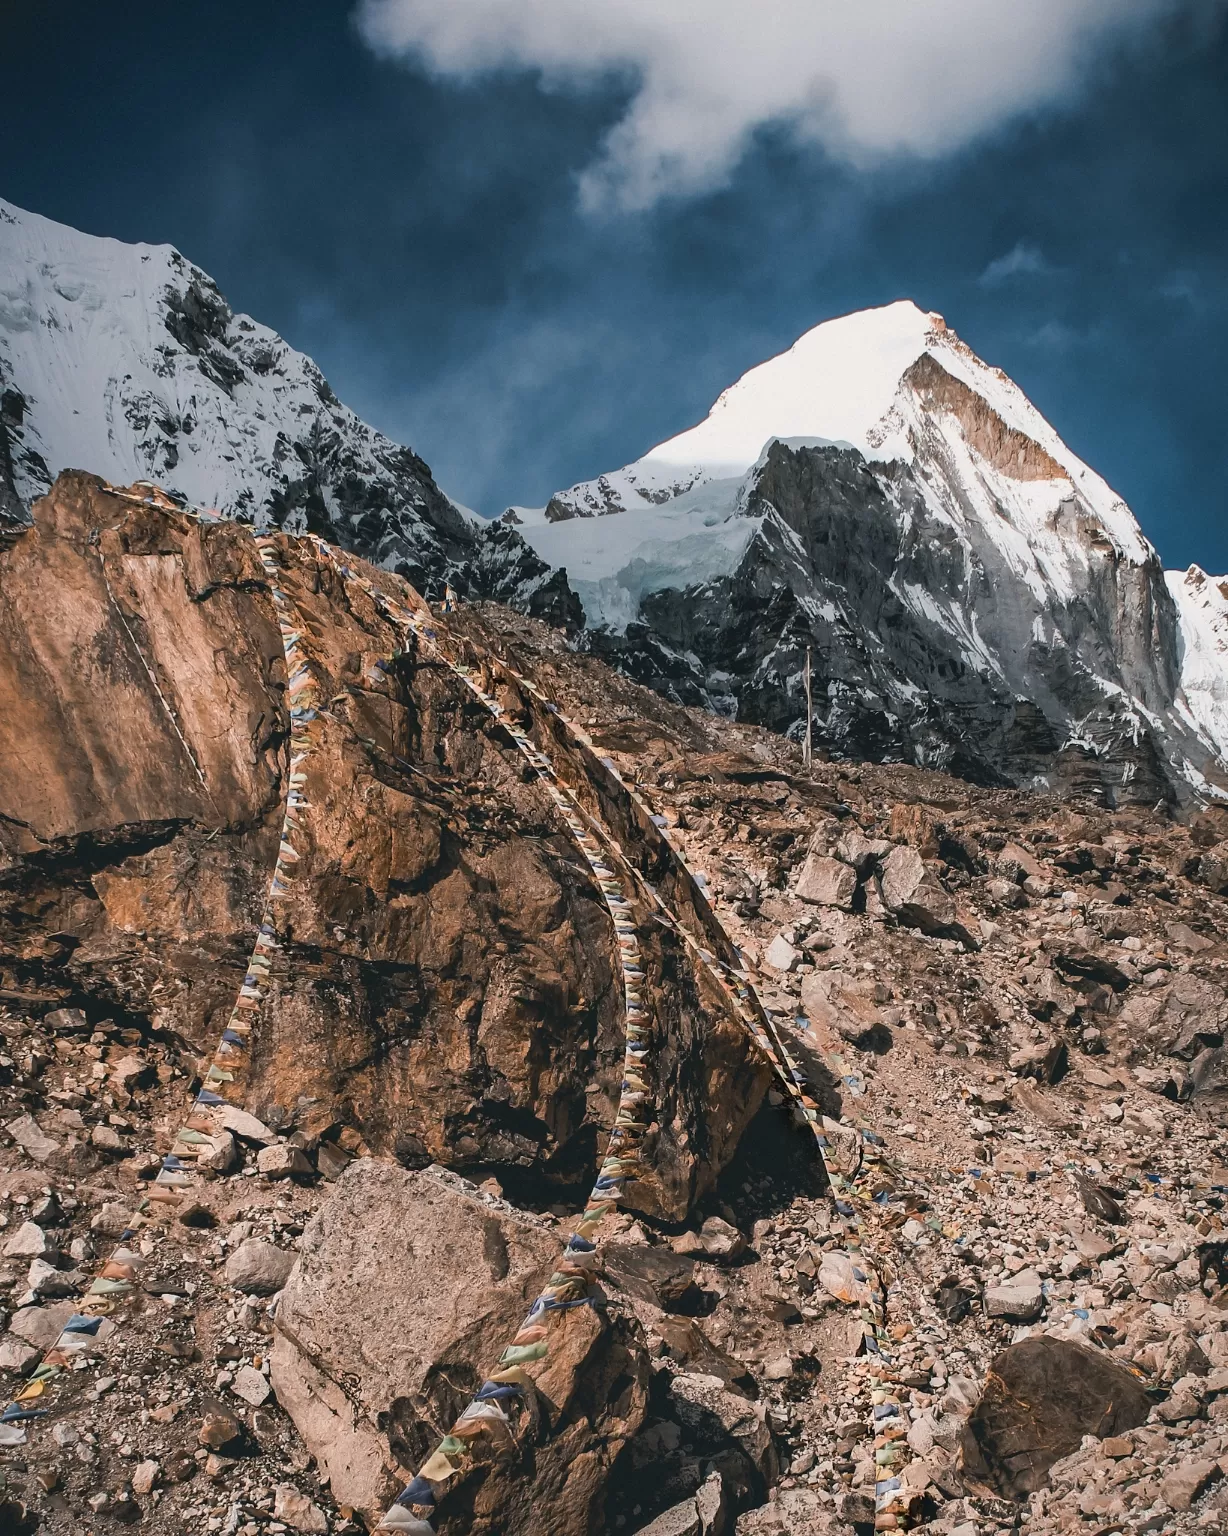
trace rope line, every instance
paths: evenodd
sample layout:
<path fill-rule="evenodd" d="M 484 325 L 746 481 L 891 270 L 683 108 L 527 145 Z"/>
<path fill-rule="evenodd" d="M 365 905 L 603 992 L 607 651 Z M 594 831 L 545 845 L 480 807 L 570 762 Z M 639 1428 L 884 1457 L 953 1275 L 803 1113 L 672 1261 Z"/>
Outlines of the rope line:
<path fill-rule="evenodd" d="M 276 922 L 280 905 L 290 893 L 300 855 L 293 842 L 301 829 L 299 812 L 307 808 L 305 764 L 315 744 L 314 727 L 318 711 L 318 690 L 302 645 L 303 633 L 296 607 L 280 585 L 281 571 L 275 556 L 275 539 L 258 536 L 256 542 L 278 619 L 286 667 L 290 749 L 286 800 L 278 852 L 244 979 L 195 1100 L 151 1186 L 90 1285 L 78 1311 L 67 1320 L 58 1338 L 11 1402 L 0 1413 L 0 1425 L 9 1427 L 4 1444 L 24 1444 L 25 1426 L 50 1414 L 43 1401 L 60 1376 L 101 1344 L 114 1329 L 113 1313 L 135 1293 L 144 1257 L 132 1246 L 152 1203 L 179 1204 L 187 1188 L 200 1180 L 192 1166 L 224 1129 L 225 1111 L 238 1090 L 255 1018 L 265 999 L 272 960 L 279 947 Z"/>

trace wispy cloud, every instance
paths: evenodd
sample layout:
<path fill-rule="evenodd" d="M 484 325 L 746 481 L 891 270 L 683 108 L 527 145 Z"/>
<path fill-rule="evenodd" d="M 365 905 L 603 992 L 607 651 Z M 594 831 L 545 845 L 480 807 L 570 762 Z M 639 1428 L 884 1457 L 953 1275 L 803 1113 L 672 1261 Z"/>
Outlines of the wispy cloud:
<path fill-rule="evenodd" d="M 1024 7 L 981 0 L 770 0 L 606 0 L 600 5 L 564 0 L 359 0 L 360 33 L 380 53 L 413 61 L 444 77 L 467 78 L 509 69 L 535 72 L 548 90 L 585 91 L 614 79 L 626 82 L 629 104 L 581 179 L 581 196 L 590 207 L 645 208 L 664 196 L 705 191 L 725 181 L 758 128 L 774 124 L 860 165 L 905 153 L 933 157 L 954 151 L 1021 114 L 1071 98 L 1106 46 L 1176 11 L 1220 9 L 1224 0 L 1032 0 Z"/>
<path fill-rule="evenodd" d="M 1038 247 L 1026 241 L 1020 241 L 1010 251 L 989 263 L 978 278 L 978 285 L 984 288 L 998 287 L 1018 277 L 1048 274 L 1054 270 L 1047 261 Z"/>

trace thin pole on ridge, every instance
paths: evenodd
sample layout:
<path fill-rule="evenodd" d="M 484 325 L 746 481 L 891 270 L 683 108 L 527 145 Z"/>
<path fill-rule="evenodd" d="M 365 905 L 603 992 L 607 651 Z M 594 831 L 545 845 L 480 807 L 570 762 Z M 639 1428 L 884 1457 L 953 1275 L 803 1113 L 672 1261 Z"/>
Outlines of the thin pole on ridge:
<path fill-rule="evenodd" d="M 806 709 L 806 726 L 803 750 L 803 764 L 809 769 L 812 765 L 812 727 L 813 717 L 811 667 L 811 649 L 808 645 L 806 652 L 805 677 Z"/>

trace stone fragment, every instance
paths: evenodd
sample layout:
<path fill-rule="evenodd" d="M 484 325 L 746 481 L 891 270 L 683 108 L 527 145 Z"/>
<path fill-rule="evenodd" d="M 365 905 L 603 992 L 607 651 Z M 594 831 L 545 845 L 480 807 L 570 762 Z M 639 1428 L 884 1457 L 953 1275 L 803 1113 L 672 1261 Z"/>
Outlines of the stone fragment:
<path fill-rule="evenodd" d="M 1190 1458 L 1182 1461 L 1163 1476 L 1160 1488 L 1161 1495 L 1172 1511 L 1185 1511 L 1191 1508 L 1196 1499 L 1223 1476 L 1223 1471 L 1218 1461 L 1205 1459 Z"/>
<path fill-rule="evenodd" d="M 118 1239 L 128 1230 L 132 1212 L 128 1206 L 119 1202 L 107 1201 L 99 1208 L 91 1219 L 90 1228 L 92 1233 L 105 1238 Z"/>
<path fill-rule="evenodd" d="M 132 1472 L 131 1484 L 133 1493 L 138 1496 L 148 1495 L 157 1484 L 161 1470 L 159 1462 L 153 1458 L 139 1463 Z"/>
<path fill-rule="evenodd" d="M 701 1536 L 702 1528 L 696 1498 L 690 1498 L 670 1508 L 646 1525 L 637 1529 L 637 1536 Z"/>
<path fill-rule="evenodd" d="M 260 1173 L 271 1179 L 310 1176 L 314 1171 L 306 1155 L 297 1147 L 284 1143 L 264 1147 L 257 1156 L 257 1167 Z"/>
<path fill-rule="evenodd" d="M 812 852 L 805 860 L 795 888 L 796 896 L 807 902 L 851 911 L 858 886 L 857 872 L 850 864 Z"/>
<path fill-rule="evenodd" d="M 49 1011 L 43 1018 L 43 1023 L 57 1034 L 85 1033 L 89 1028 L 88 1018 L 82 1010 L 73 1008 L 65 1008 Z"/>
<path fill-rule="evenodd" d="M 4 1129 L 13 1140 L 36 1162 L 45 1162 L 55 1152 L 59 1150 L 60 1143 L 45 1134 L 32 1116 L 27 1114 L 6 1123 Z"/>
<path fill-rule="evenodd" d="M 64 1213 L 56 1193 L 52 1192 L 46 1195 L 33 1206 L 30 1213 L 31 1220 L 42 1227 L 55 1227 L 63 1221 Z"/>
<path fill-rule="evenodd" d="M 60 1270 L 57 1266 L 42 1259 L 33 1259 L 30 1265 L 26 1280 L 28 1298 L 41 1300 L 76 1295 L 87 1281 L 84 1273 L 78 1269 Z"/>
<path fill-rule="evenodd" d="M 888 840 L 880 838 L 867 838 L 860 828 L 853 827 L 839 839 L 835 849 L 839 858 L 854 868 L 859 878 L 864 879 L 869 876 L 877 862 L 888 854 L 892 845 Z"/>
<path fill-rule="evenodd" d="M 270 1243 L 255 1239 L 245 1239 L 226 1261 L 225 1278 L 230 1285 L 249 1294 L 270 1295 L 282 1290 L 295 1262 L 296 1256 Z"/>
<path fill-rule="evenodd" d="M 336 1181 L 351 1160 L 350 1155 L 334 1142 L 321 1142 L 317 1152 L 317 1167 L 320 1174 L 329 1181 Z"/>
<path fill-rule="evenodd" d="M 695 1500 L 700 1522 L 702 1536 L 727 1536 L 732 1523 L 732 1512 L 720 1470 L 711 1473 L 697 1491 Z"/>
<path fill-rule="evenodd" d="M 244 1365 L 236 1373 L 230 1389 L 253 1407 L 261 1407 L 269 1397 L 272 1389 L 267 1377 L 250 1365 Z"/>
<path fill-rule="evenodd" d="M 1084 1436 L 1108 1437 L 1146 1422 L 1151 1400 L 1135 1377 L 1101 1353 L 1064 1340 L 1039 1335 L 1011 1346 L 992 1361 L 984 1390 L 964 1430 L 962 1442 L 963 1465 L 973 1477 L 994 1485 L 1004 1497 L 1021 1498 L 1044 1486 L 1050 1466 L 1079 1448 Z"/>
<path fill-rule="evenodd" d="M 700 1435 L 712 1419 L 718 1422 L 724 1434 L 736 1444 L 762 1482 L 770 1487 L 779 1476 L 780 1460 L 776 1442 L 767 1420 L 765 1405 L 731 1392 L 720 1378 L 698 1373 L 681 1373 L 673 1377 L 669 1384 L 674 1416 L 684 1429 Z"/>
<path fill-rule="evenodd" d="M 986 884 L 986 893 L 996 905 L 1012 909 L 1020 908 L 1026 905 L 1026 895 L 1019 885 L 1012 881 L 1000 878 L 991 878 Z"/>
<path fill-rule="evenodd" d="M 612 1243 L 605 1247 L 605 1269 L 622 1288 L 667 1312 L 693 1314 L 702 1303 L 702 1294 L 695 1282 L 693 1260 L 668 1248 Z"/>
<path fill-rule="evenodd" d="M 235 1169 L 240 1161 L 237 1143 L 234 1134 L 228 1130 L 223 1130 L 198 1147 L 197 1168 L 221 1175 L 226 1175 Z"/>
<path fill-rule="evenodd" d="M 154 1073 L 147 1060 L 140 1055 L 132 1054 L 122 1058 L 110 1070 L 110 1081 L 124 1091 L 131 1093 L 135 1088 L 147 1086 L 154 1080 Z"/>
<path fill-rule="evenodd" d="M 931 874 L 917 849 L 905 845 L 895 846 L 883 862 L 881 884 L 884 903 L 902 922 L 928 933 L 937 933 L 950 928 L 956 923 L 957 912 L 954 900 Z"/>
<path fill-rule="evenodd" d="M 840 1495 L 837 1504 L 838 1511 L 842 1519 L 852 1526 L 873 1526 L 875 1521 L 874 1499 L 871 1495 L 858 1492 L 851 1492 Z"/>
<path fill-rule="evenodd" d="M 121 1153 L 125 1150 L 125 1143 L 117 1130 L 112 1126 L 105 1124 L 100 1124 L 93 1127 L 90 1133 L 90 1143 L 99 1150 L 114 1155 Z"/>
<path fill-rule="evenodd" d="M 275 1490 L 273 1515 L 275 1520 L 282 1522 L 293 1530 L 310 1533 L 323 1533 L 328 1531 L 328 1522 L 324 1511 L 297 1488 L 289 1484 L 281 1484 Z"/>
<path fill-rule="evenodd" d="M 792 972 L 800 961 L 801 954 L 783 933 L 778 933 L 769 944 L 765 954 L 766 963 L 780 973 Z"/>
<path fill-rule="evenodd" d="M 4 1257 L 15 1258 L 36 1258 L 54 1254 L 56 1250 L 55 1245 L 41 1227 L 32 1221 L 26 1221 L 8 1238 L 3 1247 Z"/>
<path fill-rule="evenodd" d="M 45 1353 L 53 1347 L 60 1336 L 64 1325 L 77 1309 L 72 1302 L 59 1302 L 44 1306 L 30 1305 L 19 1308 L 10 1320 L 9 1328 L 11 1333 L 27 1341 Z"/>
<path fill-rule="evenodd" d="M 9 1335 L 0 1341 L 0 1370 L 23 1376 L 29 1373 L 41 1360 L 43 1351 L 20 1338 Z"/>
<path fill-rule="evenodd" d="M 491 1206 L 455 1176 L 364 1159 L 350 1164 L 303 1235 L 299 1261 L 278 1303 L 271 1361 L 271 1383 L 338 1501 L 356 1508 L 372 1527 L 399 1489 L 389 1470 L 402 1458 L 437 1440 L 437 1424 L 453 1422 L 522 1325 L 527 1309 L 559 1262 L 558 1234 L 505 1207 Z M 516 1454 L 461 1473 L 448 1483 L 448 1500 L 460 1528 L 479 1536 L 538 1536 L 547 1505 L 558 1536 L 586 1536 L 601 1519 L 610 1464 L 644 1421 L 649 1363 L 638 1324 L 630 1317 L 579 1306 L 551 1320 L 549 1353 L 538 1359 L 528 1342 L 521 1366 L 533 1379 L 551 1420 L 567 1427 Z"/>
<path fill-rule="evenodd" d="M 243 1425 L 234 1413 L 215 1400 L 205 1403 L 202 1420 L 198 1433 L 199 1444 L 212 1452 L 221 1453 L 239 1448 L 245 1439 Z"/>
<path fill-rule="evenodd" d="M 219 1127 L 242 1139 L 264 1144 L 272 1144 L 277 1140 L 277 1134 L 256 1117 L 236 1106 L 225 1104 L 215 1109 L 213 1117 L 214 1123 Z"/>
<path fill-rule="evenodd" d="M 747 1244 L 745 1237 L 735 1226 L 717 1216 L 710 1216 L 703 1223 L 699 1234 L 706 1256 L 720 1262 L 731 1262 L 739 1258 L 746 1252 Z"/>

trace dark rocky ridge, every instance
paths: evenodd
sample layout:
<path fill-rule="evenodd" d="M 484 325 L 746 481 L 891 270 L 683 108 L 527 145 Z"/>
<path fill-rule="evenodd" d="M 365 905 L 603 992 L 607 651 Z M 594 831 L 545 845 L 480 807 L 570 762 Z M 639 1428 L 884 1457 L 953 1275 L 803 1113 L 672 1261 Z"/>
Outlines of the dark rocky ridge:
<path fill-rule="evenodd" d="M 816 746 L 838 758 L 913 762 L 988 784 L 1047 785 L 1094 794 L 1107 802 L 1182 803 L 1192 798 L 1184 762 L 1213 782 L 1226 782 L 1223 766 L 1177 714 L 1181 647 L 1176 610 L 1157 557 L 1139 565 L 1120 558 L 1072 492 L 1059 533 L 1086 554 L 1087 584 L 1063 603 L 1043 602 L 1014 571 L 972 515 L 962 520 L 970 538 L 936 516 L 921 477 L 941 465 L 945 445 L 936 430 L 916 463 L 870 463 L 854 448 L 771 446 L 749 484 L 743 511 L 764 520 L 732 575 L 698 585 L 653 591 L 642 598 L 639 618 L 620 633 L 603 628 L 586 632 L 583 643 L 594 654 L 673 699 L 797 736 L 803 728 L 805 651 L 812 648 Z M 926 356 L 909 374 L 923 407 L 919 431 L 926 436 L 925 411 L 958 410 L 967 438 L 1024 480 L 1051 474 L 1044 450 L 1004 425 L 973 393 Z"/>

